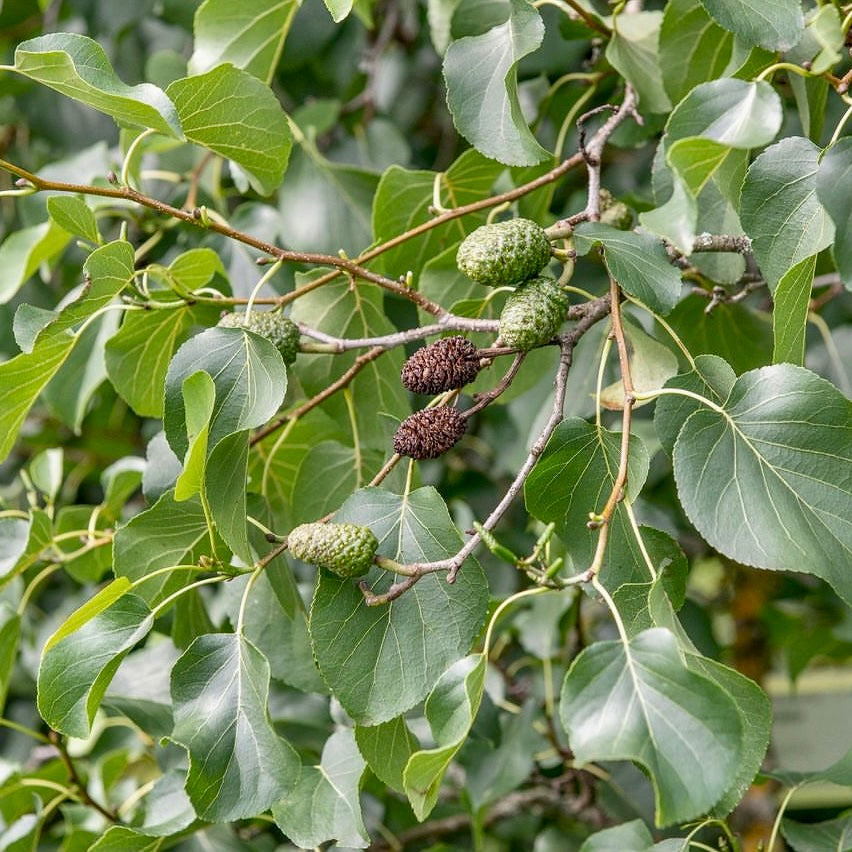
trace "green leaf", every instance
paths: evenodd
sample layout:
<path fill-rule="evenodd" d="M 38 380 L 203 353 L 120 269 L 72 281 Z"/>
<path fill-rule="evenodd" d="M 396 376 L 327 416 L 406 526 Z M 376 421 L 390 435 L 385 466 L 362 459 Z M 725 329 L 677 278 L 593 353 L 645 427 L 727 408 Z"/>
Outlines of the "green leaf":
<path fill-rule="evenodd" d="M 852 749 L 850 749 L 836 761 L 824 769 L 807 771 L 775 770 L 767 771 L 767 775 L 779 781 L 786 786 L 794 787 L 816 782 L 828 782 L 843 786 L 852 786 Z"/>
<path fill-rule="evenodd" d="M 599 642 L 585 649 L 575 660 L 565 679 L 561 693 L 560 715 L 578 764 L 599 760 L 635 760 L 649 773 L 655 790 L 656 821 L 659 826 L 690 820 L 706 812 L 723 796 L 737 767 L 742 730 L 736 704 L 722 687 L 687 668 L 673 634 L 659 627 L 643 632 L 626 643 L 619 641 Z"/>
<path fill-rule="evenodd" d="M 577 254 L 584 255 L 599 245 L 603 247 L 605 262 L 611 274 L 622 288 L 639 299 L 654 311 L 666 314 L 677 304 L 681 289 L 681 274 L 671 263 L 662 241 L 652 235 L 621 231 L 606 225 L 586 222 L 576 227 L 574 235 Z"/>
<path fill-rule="evenodd" d="M 347 712 L 359 724 L 375 724 L 393 718 L 422 700 L 445 670 L 467 652 L 484 619 L 488 591 L 478 562 L 468 559 L 454 584 L 448 584 L 442 574 L 429 574 L 399 598 L 385 606 L 367 607 L 357 584 L 321 571 L 311 610 L 310 627 L 315 655 L 322 675 Z M 334 518 L 370 527 L 380 542 L 379 553 L 403 563 L 426 562 L 448 558 L 459 550 L 463 543 L 442 499 L 433 488 L 420 488 L 403 497 L 375 488 L 364 488 L 350 497 Z M 374 567 L 367 579 L 374 592 L 382 593 L 397 576 Z"/>
<path fill-rule="evenodd" d="M 693 137 L 700 137 L 731 148 L 746 149 L 768 145 L 780 129 L 782 118 L 782 105 L 779 97 L 772 87 L 764 81 L 754 82 L 731 78 L 722 78 L 696 86 L 674 109 L 667 123 L 667 144 Z M 697 189 L 700 181 L 693 181 L 689 184 Z"/>
<path fill-rule="evenodd" d="M 4 526 L 3 540 L 9 542 L 9 553 L 0 560 L 0 589 L 36 562 L 41 554 L 53 539 L 52 518 L 47 512 L 41 509 L 31 509 L 28 521 L 21 519 L 6 519 Z M 26 525 L 27 535 L 26 543 L 21 541 L 24 530 L 22 524 Z"/>
<path fill-rule="evenodd" d="M 722 818 L 728 815 L 739 803 L 761 769 L 769 742 L 772 719 L 772 707 L 768 697 L 760 687 L 746 676 L 714 660 L 688 652 L 685 659 L 690 670 L 707 678 L 715 683 L 732 698 L 740 718 L 742 734 L 738 767 L 729 779 L 729 785 L 724 796 L 712 809 L 711 815 Z"/>
<path fill-rule="evenodd" d="M 687 373 L 678 375 L 667 382 L 665 388 L 683 389 L 702 396 L 718 404 L 722 404 L 727 399 L 736 380 L 736 375 L 730 365 L 721 358 L 711 355 L 697 355 L 695 359 L 695 368 Z M 701 408 L 701 403 L 694 399 L 679 395 L 661 395 L 655 403 L 654 422 L 658 437 L 665 451 L 671 456 L 680 430 L 690 415 Z"/>
<path fill-rule="evenodd" d="M 652 852 L 654 845 L 653 837 L 645 824 L 642 820 L 638 819 L 599 831 L 593 834 L 585 840 L 578 852 L 622 852 L 629 849 L 633 852 Z"/>
<path fill-rule="evenodd" d="M 416 816 L 421 822 L 434 808 L 443 777 L 450 763 L 466 740 L 479 708 L 483 696 L 487 666 L 483 654 L 474 654 L 460 659 L 442 675 L 426 701 L 425 712 L 436 744 L 434 748 L 417 751 L 410 758 L 404 772 L 405 791 Z"/>
<path fill-rule="evenodd" d="M 845 191 L 852 176 L 852 138 L 843 137 L 826 150 L 820 162 L 816 180 L 816 189 L 818 198 L 833 221 L 836 229 L 833 254 L 841 278 L 848 289 L 852 289 L 852 212 L 848 203 L 848 195 Z"/>
<path fill-rule="evenodd" d="M 525 484 L 524 491 L 527 510 L 542 522 L 555 522 L 557 533 L 567 545 L 578 571 L 588 566 L 597 543 L 598 531 L 588 529 L 589 513 L 601 510 L 609 495 L 618 470 L 621 440 L 621 434 L 600 428 L 579 418 L 569 418 L 559 424 Z M 628 498 L 632 500 L 640 492 L 647 476 L 649 461 L 647 450 L 637 437 L 631 435 L 630 442 L 628 483 Z"/>
<path fill-rule="evenodd" d="M 105 348 L 106 369 L 110 380 L 117 392 L 139 416 L 162 418 L 165 380 L 169 363 L 176 348 L 195 324 L 214 322 L 216 309 L 205 306 L 185 306 L 169 309 L 127 312 L 120 328 L 107 342 Z"/>
<path fill-rule="evenodd" d="M 47 197 L 47 211 L 52 220 L 61 228 L 70 234 L 86 240 L 95 245 L 102 245 L 102 239 L 92 210 L 82 199 L 75 196 L 56 196 Z"/>
<path fill-rule="evenodd" d="M 181 253 L 169 264 L 167 277 L 176 287 L 182 295 L 186 295 L 206 285 L 217 273 L 223 277 L 227 277 L 226 271 L 218 254 L 210 248 L 195 248 Z M 207 306 L 211 314 L 216 310 L 215 306 Z"/>
<path fill-rule="evenodd" d="M 373 241 L 371 227 L 370 212 L 379 177 L 374 173 L 361 168 L 331 162 L 324 158 L 312 143 L 300 140 L 299 146 L 294 150 L 286 180 L 279 191 L 278 202 L 282 238 L 287 248 L 299 251 L 325 252 L 335 254 L 342 249 L 350 256 L 355 256 Z"/>
<path fill-rule="evenodd" d="M 129 243 L 119 240 L 95 250 L 86 261 L 85 269 L 92 282 L 83 288 L 79 297 L 64 308 L 57 317 L 40 331 L 30 352 L 20 354 L 0 365 L 0 442 L 0 459 L 5 458 L 11 449 L 29 410 L 41 392 L 65 361 L 76 343 L 73 330 L 98 310 L 108 304 L 125 286 L 133 275 L 133 250 Z"/>
<path fill-rule="evenodd" d="M 366 765 L 360 754 L 352 730 L 340 729 L 331 735 L 324 745 L 320 764 L 316 766 L 303 766 L 298 783 L 284 798 L 273 806 L 272 813 L 277 824 L 292 842 L 302 848 L 318 847 L 331 840 L 346 848 L 366 848 L 371 840 L 364 826 L 359 799 L 359 783 Z"/>
<path fill-rule="evenodd" d="M 79 101 L 114 118 L 119 124 L 153 129 L 168 136 L 182 138 L 181 126 L 174 104 L 164 92 L 151 84 L 126 85 L 115 74 L 102 47 L 95 41 L 85 36 L 71 33 L 51 33 L 21 43 L 16 49 L 14 70 L 61 93 L 65 96 Z"/>
<path fill-rule="evenodd" d="M 189 62 L 190 74 L 203 73 L 222 63 L 230 63 L 267 83 L 271 81 L 293 18 L 299 6 L 295 0 L 245 0 L 237 4 L 227 0 L 206 0 L 196 9 L 193 26 L 194 50 Z"/>
<path fill-rule="evenodd" d="M 734 33 L 750 45 L 758 46 L 771 50 L 784 51 L 796 44 L 800 39 L 804 29 L 804 19 L 800 0 L 701 0 L 702 4 L 711 16 L 724 28 Z"/>
<path fill-rule="evenodd" d="M 539 13 L 524 0 L 509 0 L 509 16 L 507 21 L 480 35 L 465 37 L 451 43 L 444 57 L 444 76 L 447 88 L 447 103 L 457 130 L 476 148 L 488 157 L 510 165 L 533 165 L 547 157 L 547 151 L 535 140 L 522 113 L 518 97 L 517 64 L 522 58 L 536 51 L 544 38 L 544 26 Z"/>
<path fill-rule="evenodd" d="M 803 367 L 805 354 L 805 337 L 810 298 L 816 263 L 816 255 L 812 255 L 792 267 L 779 281 L 774 294 L 773 320 L 774 342 L 773 363 L 787 362 Z"/>
<path fill-rule="evenodd" d="M 174 495 L 176 500 L 180 501 L 188 499 L 198 493 L 203 487 L 208 446 L 210 418 L 214 408 L 216 388 L 210 374 L 199 370 L 183 380 L 182 393 L 186 415 L 186 428 L 188 447 L 184 460 L 183 471 L 176 481 Z"/>
<path fill-rule="evenodd" d="M 852 583 L 847 569 L 852 551 L 852 504 L 847 473 L 852 457 L 852 405 L 832 384 L 797 366 L 783 364 L 748 372 L 739 377 L 721 410 L 701 409 L 690 416 L 681 430 L 674 449 L 674 472 L 681 504 L 695 527 L 714 548 L 741 563 L 767 569 L 807 572 L 827 580 L 844 599 L 852 602 Z M 707 512 L 708 500 L 715 510 Z"/>
<path fill-rule="evenodd" d="M 167 94 L 174 101 L 186 138 L 236 163 L 246 174 L 253 188 L 262 195 L 270 195 L 279 185 L 286 170 L 292 143 L 292 137 L 286 116 L 271 89 L 251 74 L 228 64 L 222 64 L 205 73 L 176 80 L 167 88 Z"/>
<path fill-rule="evenodd" d="M 211 515 L 220 534 L 230 549 L 247 565 L 251 565 L 256 558 L 249 545 L 246 516 L 247 512 L 246 486 L 249 445 L 249 432 L 245 430 L 225 437 L 214 447 L 207 462 L 205 474 L 205 491 Z"/>
<path fill-rule="evenodd" d="M 811 142 L 801 137 L 788 137 L 765 150 L 752 164 L 748 171 L 742 189 L 740 212 L 743 227 L 752 239 L 754 255 L 773 293 L 781 278 L 801 261 L 829 246 L 834 239 L 834 225 L 817 197 L 816 184 L 820 150 Z"/>
<path fill-rule="evenodd" d="M 21 629 L 21 617 L 13 607 L 6 601 L 0 601 L 0 713 L 5 704 L 8 689 L 13 676 L 15 663 L 18 653 L 18 645 Z"/>
<path fill-rule="evenodd" d="M 345 19 L 349 14 L 354 4 L 354 0 L 324 0 L 325 5 L 335 22 L 339 22 Z"/>
<path fill-rule="evenodd" d="M 209 821 L 224 822 L 256 816 L 284 797 L 294 785 L 299 775 L 299 759 L 292 747 L 275 732 L 268 714 L 269 665 L 265 657 L 245 638 L 234 634 L 213 634 L 197 638 L 172 668 L 172 691 L 175 725 L 171 738 L 187 750 L 190 762 L 185 788 L 199 817 Z"/>
<path fill-rule="evenodd" d="M 58 255 L 70 241 L 70 234 L 52 220 L 31 226 L 17 229 L 8 234 L 0 247 L 0 266 L 4 271 L 3 277 L 0 283 L 0 303 L 4 304 L 10 301 L 43 263 Z"/>
<path fill-rule="evenodd" d="M 441 204 L 450 209 L 466 205 L 488 196 L 503 167 L 474 150 L 465 151 L 444 173 L 408 170 L 392 165 L 382 176 L 375 194 L 372 218 L 376 242 L 385 242 L 433 219 L 434 192 L 437 180 Z M 462 239 L 475 226 L 484 222 L 484 217 L 480 214 L 454 219 L 383 253 L 378 259 L 379 267 L 387 274 L 396 278 L 410 271 L 418 277 L 425 265 L 442 252 Z"/>
<path fill-rule="evenodd" d="M 115 575 L 135 581 L 163 568 L 196 565 L 200 556 L 210 554 L 210 534 L 205 514 L 200 500 L 175 501 L 173 492 L 167 492 L 151 507 L 139 513 L 116 531 L 113 544 Z M 153 606 L 183 584 L 188 570 L 161 573 L 150 582 L 146 582 L 139 587 L 138 593 Z"/>
<path fill-rule="evenodd" d="M 613 35 L 606 48 L 606 59 L 636 90 L 639 97 L 639 106 L 644 112 L 663 113 L 670 111 L 672 105 L 664 89 L 659 51 L 660 30 L 663 14 L 657 11 L 649 12 L 642 11 L 635 14 L 622 15 L 615 18 Z"/>
<path fill-rule="evenodd" d="M 686 591 L 686 579 L 689 568 L 688 562 L 676 540 L 666 533 L 642 524 L 639 528 L 643 553 L 634 533 L 614 535 L 608 546 L 606 562 L 600 578 L 605 587 L 615 592 L 627 585 L 635 587 L 641 584 L 646 590 L 650 574 L 645 559 L 646 553 L 661 580 L 663 590 L 673 610 L 678 610 L 683 605 Z M 648 607 L 647 590 L 644 595 L 643 608 Z M 668 626 L 663 623 L 655 626 Z"/>
<path fill-rule="evenodd" d="M 47 642 L 41 660 L 38 676 L 38 707 L 43 719 L 54 729 L 64 734 L 82 738 L 88 736 L 93 718 L 108 685 L 125 654 L 150 631 L 153 621 L 151 611 L 145 602 L 135 594 L 127 593 L 128 583 L 122 579 L 115 581 L 74 613 Z"/>
<path fill-rule="evenodd" d="M 781 831 L 785 840 L 795 852 L 822 852 L 830 849 L 839 852 L 848 852 L 852 847 L 852 813 L 847 811 L 837 818 L 821 822 L 800 823 L 786 818 L 782 820 Z"/>
<path fill-rule="evenodd" d="M 0 539 L 3 543 L 3 551 L 0 555 L 0 577 L 4 577 L 14 571 L 21 558 L 26 552 L 30 536 L 31 521 L 29 519 L 10 517 L 1 517 L 0 522 Z"/>
<path fill-rule="evenodd" d="M 419 743 L 406 724 L 403 716 L 398 716 L 388 721 L 372 726 L 355 725 L 355 737 L 359 750 L 372 771 L 382 782 L 400 793 L 405 793 L 403 774 L 411 755 L 418 750 Z"/>
<path fill-rule="evenodd" d="M 693 0 L 672 0 L 665 7 L 660 33 L 659 46 L 659 61 L 664 88 L 671 101 L 676 104 L 699 84 L 721 77 L 730 59 L 733 45 L 733 36 L 714 23 L 700 4 L 696 4 Z"/>
<path fill-rule="evenodd" d="M 149 837 L 128 827 L 112 825 L 89 848 L 91 852 L 158 852 L 163 846 L 164 838 Z"/>
<path fill-rule="evenodd" d="M 216 400 L 210 420 L 208 447 L 210 452 L 222 438 L 240 431 L 261 426 L 275 414 L 283 400 L 287 385 L 287 373 L 280 355 L 272 343 L 256 334 L 237 328 L 210 328 L 193 337 L 179 348 L 168 367 L 165 383 L 165 406 L 164 427 L 170 446 L 181 459 L 189 448 L 185 419 L 186 415 L 182 390 L 184 380 L 197 371 L 207 372 L 213 379 L 216 391 Z"/>
<path fill-rule="evenodd" d="M 91 321 L 77 337 L 75 345 L 64 362 L 43 391 L 43 398 L 54 414 L 76 433 L 80 434 L 82 423 L 90 407 L 90 402 L 107 377 L 104 355 L 104 346 L 118 328 L 119 316 L 118 311 L 109 311 Z"/>

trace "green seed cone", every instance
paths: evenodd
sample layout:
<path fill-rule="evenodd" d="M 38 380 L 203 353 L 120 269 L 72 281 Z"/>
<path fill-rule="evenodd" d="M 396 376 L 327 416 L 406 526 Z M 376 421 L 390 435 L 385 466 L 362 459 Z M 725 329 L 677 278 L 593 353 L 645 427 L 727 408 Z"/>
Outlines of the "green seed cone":
<path fill-rule="evenodd" d="M 551 245 L 544 230 L 533 221 L 520 218 L 479 227 L 464 239 L 459 247 L 456 259 L 459 270 L 476 282 L 495 287 L 512 285 L 538 274 L 548 263 L 551 256 Z"/>
<path fill-rule="evenodd" d="M 344 578 L 357 577 L 366 574 L 371 566 L 378 546 L 378 541 L 369 528 L 349 523 L 307 523 L 296 527 L 289 533 L 287 541 L 291 554 L 302 561 L 316 565 Z"/>
<path fill-rule="evenodd" d="M 545 343 L 554 337 L 566 318 L 569 306 L 569 296 L 562 290 L 554 279 L 546 276 L 538 276 L 527 281 L 509 296 L 502 310 L 499 327 L 500 335 L 504 345 L 524 350 L 528 350 Z"/>
<path fill-rule="evenodd" d="M 286 364 L 292 364 L 295 360 L 300 348 L 300 333 L 297 325 L 288 318 L 277 312 L 265 311 L 252 311 L 248 313 L 228 313 L 221 318 L 218 325 L 224 327 L 241 327 L 265 337 L 276 346 Z"/>

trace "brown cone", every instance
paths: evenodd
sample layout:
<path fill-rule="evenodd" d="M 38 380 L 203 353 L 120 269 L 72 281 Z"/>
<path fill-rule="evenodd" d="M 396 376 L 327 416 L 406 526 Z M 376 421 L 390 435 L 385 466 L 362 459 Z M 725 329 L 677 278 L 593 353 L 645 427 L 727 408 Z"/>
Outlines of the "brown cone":
<path fill-rule="evenodd" d="M 466 432 L 467 424 L 466 418 L 455 408 L 444 406 L 417 411 L 402 422 L 394 435 L 393 444 L 395 452 L 418 460 L 437 458 L 457 443 Z"/>
<path fill-rule="evenodd" d="M 480 368 L 480 360 L 477 356 L 477 346 L 462 336 L 455 336 L 441 339 L 414 352 L 402 367 L 401 378 L 403 385 L 409 390 L 415 393 L 434 395 L 462 387 L 475 379 Z"/>

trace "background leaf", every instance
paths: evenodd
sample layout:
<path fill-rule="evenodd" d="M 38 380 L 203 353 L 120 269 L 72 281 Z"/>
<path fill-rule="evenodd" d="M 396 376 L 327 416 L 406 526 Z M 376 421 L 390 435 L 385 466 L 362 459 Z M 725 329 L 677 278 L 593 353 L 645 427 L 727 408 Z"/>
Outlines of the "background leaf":
<path fill-rule="evenodd" d="M 299 759 L 292 747 L 275 732 L 268 715 L 269 666 L 265 657 L 247 640 L 236 634 L 212 634 L 196 639 L 171 670 L 175 725 L 171 738 L 188 751 L 190 764 L 186 782 L 186 790 L 199 817 L 211 821 L 227 821 L 256 815 L 284 797 L 299 777 Z"/>
<path fill-rule="evenodd" d="M 517 62 L 538 48 L 544 36 L 544 27 L 538 12 L 524 0 L 510 0 L 509 20 L 480 35 L 465 37 L 451 43 L 444 56 L 444 73 L 447 89 L 447 102 L 456 127 L 465 138 L 486 156 L 511 165 L 532 165 L 544 159 L 548 154 L 533 136 L 522 113 L 517 90 Z"/>
<path fill-rule="evenodd" d="M 643 11 L 637 13 L 618 16 L 614 22 L 614 32 L 606 48 L 606 57 L 615 69 L 635 87 L 639 97 L 639 107 L 643 112 L 660 113 L 666 112 L 672 107 L 663 85 L 659 52 L 659 37 L 663 14 L 658 11 Z"/>
<path fill-rule="evenodd" d="M 848 186 L 852 169 L 852 139 L 846 137 L 840 139 L 825 151 L 820 162 L 816 180 L 817 197 L 828 213 L 835 225 L 835 240 L 833 246 L 833 253 L 838 270 L 844 283 L 848 289 L 852 289 L 852 213 L 844 196 L 844 188 Z"/>
<path fill-rule="evenodd" d="M 692 0 L 670 0 L 665 7 L 660 31 L 659 48 L 659 63 L 664 88 L 671 101 L 676 104 L 697 85 L 721 76 L 730 59 L 733 46 L 733 36 L 714 23 L 702 6 Z"/>
<path fill-rule="evenodd" d="M 724 28 L 734 33 L 750 45 L 758 45 L 769 50 L 785 50 L 793 46 L 801 37 L 804 27 L 804 22 L 801 4 L 796 0 L 701 0 L 702 4 L 713 18 Z"/>
<path fill-rule="evenodd" d="M 267 83 L 271 80 L 298 5 L 294 0 L 249 0 L 235 4 L 229 0 L 206 0 L 196 10 L 194 18 L 194 50 L 189 62 L 190 74 L 203 73 L 222 63 L 230 63 Z"/>
<path fill-rule="evenodd" d="M 674 471 L 680 501 L 695 527 L 713 547 L 741 563 L 774 570 L 806 571 L 827 580 L 846 601 L 852 600 L 852 586 L 846 570 L 852 549 L 852 497 L 845 474 L 852 457 L 852 404 L 828 382 L 799 367 L 783 364 L 748 372 L 738 378 L 721 412 L 705 409 L 695 412 L 682 427 L 674 449 Z M 712 513 L 706 510 L 707 500 L 716 508 Z"/>
<path fill-rule="evenodd" d="M 27 227 L 18 229 L 7 235 L 0 247 L 0 262 L 4 271 L 3 281 L 0 285 L 0 302 L 8 303 L 39 267 L 42 263 L 54 257 L 65 248 L 70 239 L 70 234 L 52 220 Z"/>

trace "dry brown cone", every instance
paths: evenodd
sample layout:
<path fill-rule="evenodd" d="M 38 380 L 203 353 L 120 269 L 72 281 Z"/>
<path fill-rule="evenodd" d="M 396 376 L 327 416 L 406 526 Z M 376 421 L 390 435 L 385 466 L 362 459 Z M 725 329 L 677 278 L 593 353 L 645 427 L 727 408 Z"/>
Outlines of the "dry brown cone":
<path fill-rule="evenodd" d="M 434 408 L 421 410 L 412 414 L 401 423 L 394 436 L 393 445 L 395 452 L 418 460 L 437 458 L 456 444 L 467 431 L 467 419 L 454 407 L 440 406 Z"/>
<path fill-rule="evenodd" d="M 433 395 L 460 388 L 474 380 L 480 370 L 480 359 L 477 348 L 472 342 L 460 335 L 441 339 L 414 352 L 402 366 L 401 377 L 403 385 L 409 390 L 415 393 Z"/>

